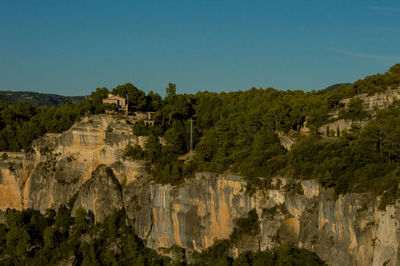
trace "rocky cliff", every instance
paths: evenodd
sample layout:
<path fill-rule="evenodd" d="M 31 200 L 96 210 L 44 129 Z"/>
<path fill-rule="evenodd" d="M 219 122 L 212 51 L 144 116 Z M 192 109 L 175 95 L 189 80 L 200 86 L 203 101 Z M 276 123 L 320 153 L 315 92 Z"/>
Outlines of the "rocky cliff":
<path fill-rule="evenodd" d="M 158 250 L 175 244 L 190 250 L 200 250 L 211 245 L 215 239 L 228 238 L 235 224 L 236 219 L 245 215 L 255 208 L 260 219 L 261 232 L 255 237 L 240 242 L 240 247 L 234 248 L 233 253 L 237 254 L 244 250 L 254 250 L 271 248 L 280 243 L 292 243 L 297 246 L 314 251 L 330 265 L 384 265 L 399 265 L 399 249 L 400 237 L 399 204 L 387 207 L 385 211 L 378 210 L 379 200 L 374 201 L 366 195 L 350 194 L 335 199 L 332 191 L 321 188 L 315 181 L 298 181 L 282 178 L 274 179 L 269 189 L 256 191 L 251 197 L 245 190 L 245 182 L 238 176 L 218 176 L 208 173 L 198 173 L 194 179 L 187 180 L 183 185 L 176 187 L 148 183 L 132 182 L 124 191 L 124 195 L 127 213 L 134 221 L 138 235 L 147 240 L 147 245 Z"/>
<path fill-rule="evenodd" d="M 73 203 L 73 211 L 80 207 L 85 208 L 98 221 L 118 209 L 124 209 L 132 222 L 138 235 L 145 240 L 148 246 L 160 251 L 174 245 L 186 248 L 189 255 L 192 250 L 200 250 L 212 245 L 215 239 L 228 238 L 238 218 L 245 216 L 250 210 L 255 209 L 259 217 L 261 230 L 256 237 L 242 239 L 240 247 L 233 248 L 232 253 L 237 254 L 244 250 L 254 250 L 270 248 L 280 243 L 290 243 L 313 251 L 332 265 L 398 265 L 400 261 L 400 202 L 379 211 L 379 200 L 360 194 L 347 194 L 336 199 L 332 191 L 322 188 L 314 181 L 301 181 L 275 177 L 267 188 L 257 190 L 253 193 L 246 192 L 246 183 L 241 177 L 230 175 L 216 175 L 209 173 L 201 173 L 177 186 L 155 184 L 146 176 L 142 161 L 123 160 L 122 151 L 128 143 L 143 145 L 145 138 L 132 135 L 130 123 L 126 120 L 104 115 L 84 119 L 62 134 L 48 135 L 34 142 L 34 153 L 13 153 L 0 163 L 0 211 L 9 208 L 34 208 L 43 212 L 48 208 L 56 209 L 62 204 Z"/>
<path fill-rule="evenodd" d="M 19 209 L 24 208 L 34 208 L 43 212 L 48 208 L 56 209 L 74 196 L 78 191 L 91 177 L 93 172 L 101 165 L 107 165 L 112 169 L 119 183 L 124 182 L 128 183 L 137 177 L 144 174 L 143 162 L 123 160 L 122 152 L 127 144 L 138 144 L 142 146 L 146 138 L 133 136 L 129 121 L 125 119 L 104 115 L 84 119 L 62 134 L 49 134 L 35 141 L 33 145 L 34 153 L 7 153 L 7 159 L 0 161 L 0 209 L 13 208 Z"/>
<path fill-rule="evenodd" d="M 377 93 L 372 95 L 369 95 L 365 93 L 356 95 L 351 98 L 347 98 L 340 101 L 340 104 L 344 107 L 342 108 L 347 108 L 352 98 L 360 99 L 362 103 L 363 110 L 370 114 L 374 116 L 378 110 L 385 109 L 397 103 L 400 99 L 400 87 L 396 87 L 392 88 L 388 88 L 386 91 Z M 347 120 L 343 119 L 339 119 L 339 109 L 334 112 L 330 113 L 330 119 L 335 121 L 324 125 L 318 128 L 318 132 L 323 135 L 328 136 L 337 136 L 342 131 L 351 129 L 352 124 L 355 123 L 362 127 L 367 124 L 368 120 L 358 121 Z"/>
<path fill-rule="evenodd" d="M 387 108 L 397 101 L 400 100 L 400 86 L 397 87 L 389 88 L 383 92 L 378 93 L 371 95 L 369 95 L 365 93 L 354 96 L 354 98 L 357 98 L 361 100 L 363 104 L 363 109 L 368 112 L 373 113 L 374 113 L 378 110 L 384 109 Z M 350 97 L 349 99 L 345 99 L 340 102 L 345 106 L 348 105 L 351 99 Z"/>

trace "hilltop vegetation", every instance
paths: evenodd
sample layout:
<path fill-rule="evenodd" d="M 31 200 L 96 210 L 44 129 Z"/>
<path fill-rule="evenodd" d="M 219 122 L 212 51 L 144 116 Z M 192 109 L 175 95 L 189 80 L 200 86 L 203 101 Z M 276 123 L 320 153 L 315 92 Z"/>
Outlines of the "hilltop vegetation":
<path fill-rule="evenodd" d="M 281 161 L 281 165 L 272 168 L 281 174 L 302 179 L 318 179 L 323 186 L 334 188 L 337 194 L 344 194 L 350 192 L 370 192 L 374 195 L 384 195 L 381 205 L 382 209 L 389 203 L 394 203 L 399 194 L 397 185 L 400 181 L 400 169 L 397 165 L 400 161 L 400 122 L 400 107 L 394 107 L 387 110 L 383 110 L 378 113 L 376 118 L 372 120 L 362 129 L 356 125 L 348 132 L 344 132 L 339 139 L 328 139 L 315 135 L 304 138 L 289 152 L 285 154 Z M 276 163 L 273 158 L 270 163 Z"/>
<path fill-rule="evenodd" d="M 148 162 L 147 169 L 157 182 L 177 184 L 197 171 L 227 172 L 238 173 L 248 178 L 249 185 L 268 184 L 268 178 L 278 174 L 303 179 L 317 178 L 325 186 L 334 188 L 338 194 L 354 191 L 368 191 L 387 195 L 387 202 L 392 201 L 397 194 L 397 187 L 392 184 L 399 181 L 399 172 L 397 165 L 400 159 L 398 150 L 400 146 L 398 117 L 400 113 L 399 107 L 395 104 L 392 108 L 382 111 L 363 129 L 355 127 L 348 132 L 341 132 L 340 138 L 325 138 L 318 135 L 317 129 L 330 121 L 329 113 L 341 109 L 339 116 L 356 122 L 371 116 L 362 110 L 362 101 L 353 99 L 344 110 L 340 100 L 362 93 L 372 94 L 396 86 L 400 86 L 400 65 L 394 65 L 388 72 L 367 77 L 352 84 L 344 84 L 329 90 L 307 92 L 301 91 L 279 91 L 272 88 L 224 93 L 200 92 L 193 94 L 177 94 L 175 84 L 169 83 L 164 100 L 159 94 L 151 92 L 147 94 L 129 83 L 115 87 L 111 93 L 128 98 L 129 105 L 143 111 L 155 111 L 155 126 L 146 126 L 143 122 L 133 126 L 133 134 L 149 136 L 143 151 L 139 146 L 125 148 L 125 158 L 144 159 Z M 111 92 L 106 88 L 99 88 L 87 98 L 75 104 L 65 104 L 59 107 L 37 107 L 25 102 L 0 106 L 0 150 L 7 151 L 29 150 L 32 140 L 48 132 L 60 132 L 67 129 L 84 115 L 104 113 L 106 107 L 101 102 Z M 281 146 L 277 132 L 298 132 L 306 123 L 311 132 L 309 136 L 299 136 L 300 142 L 289 152 Z M 195 153 L 193 159 L 187 162 L 177 159 L 189 151 L 190 141 L 190 119 L 194 119 L 193 140 Z M 158 136 L 163 136 L 167 144 L 162 146 L 159 142 Z M 257 177 L 265 177 L 262 181 Z"/>
<path fill-rule="evenodd" d="M 337 195 L 352 192 L 368 192 L 372 195 L 382 195 L 381 208 L 395 201 L 399 197 L 400 167 L 400 105 L 395 102 L 389 109 L 378 111 L 374 117 L 364 111 L 360 100 L 352 99 L 344 109 L 341 100 L 362 93 L 372 94 L 400 85 L 400 65 L 394 65 L 388 72 L 371 76 L 351 84 L 345 84 L 326 90 L 308 92 L 300 91 L 279 91 L 272 88 L 225 93 L 201 92 L 194 94 L 177 94 L 175 84 L 169 83 L 165 99 L 153 92 L 146 94 L 129 83 L 115 87 L 111 93 L 128 98 L 130 106 L 135 106 L 138 110 L 155 112 L 155 126 L 147 125 L 142 122 L 132 126 L 134 135 L 148 136 L 143 149 L 139 145 L 125 147 L 124 152 L 125 159 L 146 159 L 146 169 L 156 182 L 178 184 L 197 171 L 211 171 L 217 173 L 239 173 L 247 179 L 249 193 L 256 187 L 269 187 L 272 177 L 283 176 L 301 179 L 316 179 L 324 186 L 334 189 Z M 158 255 L 152 250 L 145 248 L 144 241 L 136 236 L 129 220 L 123 210 L 107 218 L 101 223 L 94 223 L 93 218 L 80 208 L 72 218 L 70 205 L 61 207 L 58 211 L 48 210 L 45 215 L 29 209 L 22 211 L 8 210 L 5 215 L 6 223 L 0 225 L 0 264 L 11 265 L 27 264 L 52 265 L 62 262 L 86 265 L 116 265 L 123 264 L 148 265 L 185 264 L 185 251 L 175 246 L 170 250 L 175 260 Z M 0 106 L 0 149 L 4 151 L 18 151 L 22 149 L 29 152 L 33 140 L 48 132 L 63 132 L 86 115 L 104 113 L 108 107 L 101 102 L 110 92 L 107 88 L 98 88 L 90 96 L 75 104 L 64 104 L 58 107 L 36 106 L 26 102 Z M 246 237 L 253 237 L 260 232 L 259 217 L 255 211 L 250 211 L 247 216 L 238 219 L 229 239 L 221 240 L 202 252 L 193 254 L 193 265 L 324 265 L 314 253 L 285 245 L 270 250 L 241 253 L 237 259 L 232 258 L 230 251 Z M 338 110 L 339 117 L 355 122 L 350 130 L 341 132 L 339 137 L 326 137 L 318 134 L 318 127 L 331 121 L 330 113 Z M 288 133 L 297 135 L 297 142 L 289 152 L 280 143 L 278 133 Z M 193 138 L 194 154 L 191 160 L 182 159 L 189 152 L 191 120 L 193 120 Z M 357 122 L 369 118 L 368 122 L 362 129 Z M 310 134 L 299 133 L 306 123 Z M 159 137 L 164 137 L 165 145 L 161 145 Z"/>

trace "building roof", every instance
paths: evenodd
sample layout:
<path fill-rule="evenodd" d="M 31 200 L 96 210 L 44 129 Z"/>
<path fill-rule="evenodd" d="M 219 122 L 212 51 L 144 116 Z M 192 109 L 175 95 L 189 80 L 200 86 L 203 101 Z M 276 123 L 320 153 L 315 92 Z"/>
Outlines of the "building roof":
<path fill-rule="evenodd" d="M 109 93 L 108 98 L 105 99 L 113 99 L 122 100 L 120 99 L 125 100 L 125 98 L 115 95 L 110 94 Z"/>

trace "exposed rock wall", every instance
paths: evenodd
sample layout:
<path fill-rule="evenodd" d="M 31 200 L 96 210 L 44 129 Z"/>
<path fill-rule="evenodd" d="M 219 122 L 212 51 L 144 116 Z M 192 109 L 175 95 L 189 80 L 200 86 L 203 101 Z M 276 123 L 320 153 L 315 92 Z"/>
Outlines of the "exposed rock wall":
<path fill-rule="evenodd" d="M 258 236 L 241 242 L 239 247 L 233 250 L 235 255 L 244 250 L 254 250 L 271 248 L 280 243 L 289 243 L 314 251 L 331 265 L 381 265 L 386 262 L 390 265 L 398 265 L 400 255 L 398 249 L 400 238 L 399 228 L 400 222 L 398 212 L 400 205 L 390 206 L 384 212 L 377 209 L 379 201 L 372 200 L 365 195 L 353 194 L 341 196 L 336 200 L 332 191 L 323 189 L 314 181 L 295 181 L 288 179 L 275 179 L 271 189 L 257 191 L 251 196 L 244 190 L 245 182 L 236 176 L 217 176 L 207 173 L 198 173 L 195 179 L 188 180 L 182 186 L 174 187 L 167 185 L 133 183 L 126 187 L 124 194 L 127 213 L 135 222 L 135 227 L 139 236 L 147 240 L 147 245 L 156 249 L 170 247 L 175 244 L 190 250 L 200 250 L 212 245 L 214 239 L 228 238 L 237 219 L 255 208 L 260 218 L 261 231 Z M 293 190 L 288 183 L 299 182 L 301 189 Z"/>
<path fill-rule="evenodd" d="M 146 176 L 141 161 L 123 160 L 122 151 L 128 143 L 143 145 L 145 139 L 133 136 L 126 121 L 106 116 L 97 116 L 83 120 L 63 134 L 49 135 L 35 142 L 33 154 L 10 154 L 9 158 L 0 161 L 0 211 L 9 208 L 34 208 L 43 212 L 48 208 L 56 209 L 74 198 L 73 212 L 82 206 L 99 221 L 116 210 L 123 208 L 134 225 L 138 235 L 146 240 L 148 246 L 158 250 L 178 245 L 190 251 L 203 249 L 212 245 L 215 239 L 228 238 L 238 218 L 255 209 L 260 219 L 261 232 L 255 237 L 243 239 L 232 251 L 234 255 L 244 250 L 254 250 L 271 248 L 280 243 L 290 243 L 313 251 L 332 265 L 399 265 L 400 221 L 400 203 L 388 206 L 385 211 L 378 210 L 379 200 L 360 194 L 347 194 L 336 199 L 332 191 L 321 188 L 315 181 L 299 181 L 282 178 L 275 178 L 268 189 L 259 189 L 251 195 L 246 192 L 244 181 L 239 176 L 201 173 L 177 186 L 154 184 Z"/>
<path fill-rule="evenodd" d="M 299 133 L 294 131 L 291 131 L 287 134 L 283 132 L 278 132 L 278 136 L 280 141 L 280 144 L 287 150 L 291 150 L 292 147 L 296 142 L 300 135 Z"/>
<path fill-rule="evenodd" d="M 354 96 L 355 98 L 359 98 L 363 103 L 363 109 L 368 112 L 373 113 L 374 113 L 378 110 L 384 109 L 389 107 L 390 106 L 396 101 L 400 100 L 400 86 L 398 87 L 392 88 L 388 88 L 385 92 L 373 94 L 374 95 L 369 95 L 365 93 Z M 350 97 L 349 99 L 345 99 L 340 102 L 346 106 L 347 106 L 351 99 Z"/>
<path fill-rule="evenodd" d="M 362 127 L 366 125 L 368 121 L 366 120 L 360 121 L 356 121 L 341 119 L 340 119 L 331 123 L 321 126 L 318 130 L 319 133 L 325 136 L 334 136 L 338 137 L 342 131 L 351 129 L 353 123 L 354 123 Z"/>
<path fill-rule="evenodd" d="M 351 100 L 353 98 L 357 98 L 362 100 L 363 106 L 363 110 L 370 114 L 375 115 L 378 110 L 386 109 L 391 106 L 400 99 L 400 87 L 393 88 L 388 88 L 385 92 L 369 95 L 365 93 L 353 96 L 355 97 L 344 99 L 339 102 L 346 108 Z M 338 120 L 324 125 L 318 128 L 318 132 L 323 135 L 328 136 L 338 136 L 338 132 L 342 132 L 344 130 L 349 130 L 352 124 L 356 123 L 362 127 L 368 122 L 368 120 L 360 121 L 356 121 L 341 119 L 339 119 L 339 109 L 334 112 L 330 113 L 330 119 L 338 119 Z"/>
<path fill-rule="evenodd" d="M 146 138 L 133 136 L 129 122 L 124 119 L 106 115 L 99 115 L 84 119 L 80 122 L 75 124 L 71 129 L 61 134 L 48 134 L 33 143 L 34 153 L 27 154 L 21 153 L 10 154 L 8 159 L 0 162 L 0 209 L 13 208 L 19 209 L 26 208 L 34 208 L 43 212 L 48 208 L 58 209 L 59 205 L 66 204 L 91 177 L 93 172 L 101 165 L 107 165 L 113 169 L 116 177 L 120 183 L 130 183 L 138 176 L 144 175 L 143 162 L 138 161 L 124 160 L 122 150 L 129 144 L 136 144 L 143 146 Z"/>
<path fill-rule="evenodd" d="M 81 207 L 88 211 L 91 217 L 93 215 L 94 221 L 103 221 L 104 218 L 112 214 L 117 210 L 123 208 L 123 202 L 120 184 L 116 178 L 111 168 L 105 166 L 101 166 L 94 171 L 91 178 L 81 186 L 77 194 L 72 213 L 75 213 L 76 209 Z"/>
<path fill-rule="evenodd" d="M 5 210 L 8 208 L 22 209 L 22 188 L 24 187 L 28 177 L 33 169 L 34 160 L 28 155 L 24 153 L 7 153 L 7 159 L 0 159 L 0 210 Z"/>

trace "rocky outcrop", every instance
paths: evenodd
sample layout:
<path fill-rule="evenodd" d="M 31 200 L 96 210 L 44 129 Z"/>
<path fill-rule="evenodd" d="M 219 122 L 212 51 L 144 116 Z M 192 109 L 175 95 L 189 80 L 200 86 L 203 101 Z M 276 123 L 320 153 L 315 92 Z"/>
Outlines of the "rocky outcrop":
<path fill-rule="evenodd" d="M 21 153 L 6 153 L 5 158 L 0 160 L 0 210 L 5 210 L 8 208 L 20 209 L 23 207 L 22 202 L 22 190 L 26 182 L 28 177 L 33 169 L 34 162 L 33 158 L 29 154 Z M 3 155 L 4 153 L 0 154 Z"/>
<path fill-rule="evenodd" d="M 138 137 L 133 135 L 129 120 L 119 117 L 114 117 L 110 115 L 100 115 L 85 118 L 80 122 L 75 124 L 71 129 L 61 134 L 49 134 L 35 141 L 33 145 L 34 153 L 17 153 L 9 154 L 8 159 L 0 161 L 0 209 L 13 208 L 19 209 L 26 208 L 33 208 L 44 212 L 49 208 L 56 209 L 60 206 L 66 204 L 91 177 L 93 172 L 101 165 L 106 165 L 112 168 L 119 183 L 129 183 L 137 177 L 144 175 L 143 162 L 123 159 L 123 149 L 129 144 L 137 144 L 143 147 L 146 137 Z"/>
<path fill-rule="evenodd" d="M 380 202 L 359 194 L 349 194 L 335 199 L 333 192 L 322 188 L 314 181 L 297 181 L 283 178 L 275 179 L 269 189 L 256 191 L 252 196 L 245 191 L 245 182 L 238 176 L 218 176 L 208 173 L 198 173 L 196 178 L 188 180 L 182 185 L 177 187 L 148 183 L 137 180 L 124 189 L 124 198 L 127 212 L 130 218 L 135 221 L 135 227 L 139 236 L 147 240 L 147 245 L 158 250 L 176 245 L 192 250 L 201 250 L 211 245 L 215 239 L 228 238 L 237 219 L 245 215 L 252 209 L 256 209 L 260 219 L 261 232 L 255 237 L 240 242 L 240 247 L 234 248 L 233 253 L 237 254 L 244 250 L 254 250 L 270 248 L 281 243 L 289 243 L 314 251 L 330 265 L 381 265 L 386 262 L 390 265 L 399 265 L 399 254 L 398 248 L 400 241 L 400 218 L 398 211 L 400 204 L 389 206 L 384 212 L 376 208 Z"/>
<path fill-rule="evenodd" d="M 33 154 L 15 153 L 0 161 L 0 211 L 9 208 L 34 208 L 43 212 L 48 208 L 56 209 L 63 204 L 73 204 L 73 213 L 82 206 L 98 221 L 122 207 L 133 224 L 138 235 L 145 240 L 149 247 L 159 250 L 177 245 L 187 249 L 187 253 L 209 247 L 217 239 L 228 238 L 238 218 L 255 209 L 259 217 L 261 230 L 257 236 L 243 239 L 231 252 L 235 255 L 244 250 L 263 250 L 282 243 L 289 243 L 314 251 L 330 265 L 400 265 L 400 202 L 386 207 L 386 210 L 379 210 L 379 200 L 363 194 L 349 194 L 335 198 L 333 191 L 322 188 L 315 180 L 302 181 L 276 177 L 268 187 L 250 193 L 246 191 L 246 182 L 239 176 L 201 173 L 177 186 L 155 184 L 145 175 L 143 162 L 123 159 L 122 151 L 127 144 L 143 145 L 145 138 L 133 136 L 128 121 L 105 115 L 85 119 L 63 134 L 48 135 L 36 141 Z"/>
<path fill-rule="evenodd" d="M 234 219 L 242 216 L 248 212 L 251 208 L 250 198 L 244 192 L 244 182 L 237 177 L 233 176 L 217 179 L 211 174 L 198 174 L 196 179 L 187 180 L 184 185 L 176 187 L 170 185 L 150 184 L 142 184 L 138 190 L 135 182 L 127 186 L 124 192 L 125 203 L 127 204 L 127 215 L 134 220 L 138 235 L 146 239 L 149 247 L 156 248 L 170 247 L 175 244 L 193 250 L 200 250 L 211 245 L 215 239 L 228 238 L 234 225 Z"/>
<path fill-rule="evenodd" d="M 116 178 L 112 169 L 103 165 L 94 171 L 91 178 L 84 184 L 80 188 L 77 195 L 72 212 L 74 214 L 78 208 L 84 208 L 95 221 L 103 221 L 104 218 L 112 214 L 117 210 L 123 208 L 123 201 L 121 191 L 121 186 Z"/>
<path fill-rule="evenodd" d="M 287 150 L 291 150 L 292 146 L 296 143 L 297 139 L 302 135 L 299 132 L 293 131 L 288 132 L 290 133 L 278 132 L 278 136 L 280 141 L 280 144 Z"/>
<path fill-rule="evenodd" d="M 330 123 L 326 124 L 320 127 L 318 130 L 319 133 L 325 136 L 337 137 L 340 136 L 340 135 L 342 131 L 347 130 L 347 131 L 351 129 L 353 124 L 355 124 L 358 126 L 362 127 L 366 125 L 368 121 L 369 120 L 356 121 L 341 119 L 340 119 Z"/>
<path fill-rule="evenodd" d="M 354 96 L 354 98 L 358 98 L 358 99 L 362 100 L 364 110 L 370 113 L 374 113 L 378 110 L 384 109 L 387 108 L 397 101 L 400 100 L 400 85 L 399 87 L 389 88 L 385 91 L 380 93 L 372 94 L 374 95 L 369 95 L 365 93 Z M 340 102 L 344 105 L 347 106 L 351 99 L 350 97 L 349 99 L 345 99 Z"/>
<path fill-rule="evenodd" d="M 345 108 L 347 107 L 352 98 L 356 98 L 362 100 L 363 110 L 374 116 L 378 110 L 386 109 L 394 104 L 400 100 L 400 87 L 396 87 L 394 88 L 389 88 L 383 92 L 370 95 L 366 93 L 356 95 L 351 98 L 347 98 L 340 101 L 340 104 Z M 335 121 L 324 125 L 318 128 L 319 133 L 325 136 L 338 136 L 342 131 L 351 129 L 353 123 L 357 124 L 362 127 L 367 124 L 368 120 L 358 121 L 347 120 L 343 119 L 339 119 L 339 110 L 330 113 L 330 119 Z"/>

